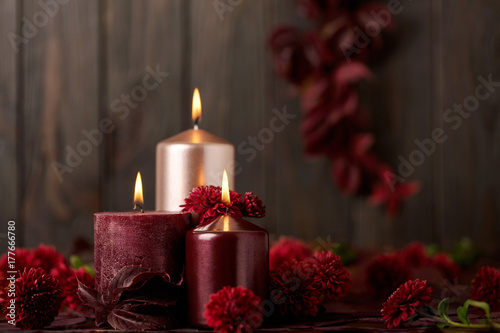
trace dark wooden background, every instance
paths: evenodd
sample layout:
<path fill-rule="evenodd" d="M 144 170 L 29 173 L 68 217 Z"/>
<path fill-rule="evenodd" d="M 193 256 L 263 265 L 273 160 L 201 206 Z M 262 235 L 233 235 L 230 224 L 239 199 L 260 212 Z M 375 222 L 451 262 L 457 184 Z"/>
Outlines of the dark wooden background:
<path fill-rule="evenodd" d="M 72 242 L 79 234 L 92 241 L 94 212 L 105 210 L 130 211 L 136 171 L 142 171 L 147 209 L 154 209 L 154 172 L 156 143 L 189 127 L 192 89 L 200 87 L 203 107 L 203 128 L 238 145 L 268 125 L 274 108 L 300 115 L 298 101 L 290 93 L 289 86 L 274 74 L 265 40 L 271 27 L 284 23 L 307 26 L 291 0 L 253 1 L 219 1 L 236 5 L 220 19 L 211 0 L 113 0 L 61 1 L 56 13 L 30 38 L 15 51 L 8 39 L 9 34 L 22 35 L 24 22 L 42 18 L 39 0 L 0 0 L 0 186 L 1 190 L 0 219 L 4 225 L 10 219 L 16 220 L 18 245 L 35 246 L 40 242 L 53 244 L 67 254 Z M 236 191 L 252 190 L 264 199 L 269 214 L 262 223 L 271 233 L 293 235 L 309 240 L 326 236 L 361 246 L 401 246 L 412 240 L 436 243 L 449 250 L 460 237 L 469 236 L 485 254 L 498 256 L 500 252 L 500 92 L 494 92 L 455 132 L 442 123 L 443 112 L 473 93 L 480 75 L 500 81 L 500 2 L 496 0 L 400 0 L 404 10 L 395 17 L 398 28 L 395 38 L 399 42 L 386 61 L 375 68 L 377 81 L 362 86 L 363 101 L 371 112 L 377 137 L 376 150 L 392 167 L 397 167 L 399 154 L 407 157 L 416 147 L 413 140 L 427 138 L 435 127 L 447 128 L 448 139 L 409 177 L 422 182 L 423 190 L 407 204 L 398 218 L 390 221 L 382 211 L 359 199 L 343 196 L 329 178 L 329 162 L 322 160 L 307 160 L 302 153 L 298 117 L 250 162 L 240 153 L 236 157 L 243 170 L 236 178 Z M 53 162 L 64 162 L 66 146 L 75 148 L 84 137 L 82 131 L 96 129 L 102 118 L 110 118 L 116 127 L 81 163 L 59 181 L 52 167 Z M 113 101 L 142 83 L 147 67 L 157 67 L 170 75 L 122 120 L 112 109 Z M 0 232 L 5 237 L 6 225 Z"/>

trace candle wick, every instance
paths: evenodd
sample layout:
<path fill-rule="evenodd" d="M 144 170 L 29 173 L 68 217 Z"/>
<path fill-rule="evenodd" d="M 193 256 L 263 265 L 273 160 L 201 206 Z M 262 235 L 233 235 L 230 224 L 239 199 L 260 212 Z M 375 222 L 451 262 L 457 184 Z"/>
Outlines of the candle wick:
<path fill-rule="evenodd" d="M 136 210 L 138 206 L 140 209 L 142 214 L 143 212 L 144 214 L 144 210 L 142 206 L 138 204 L 135 204 L 134 206 L 134 210 Z"/>
<path fill-rule="evenodd" d="M 226 207 L 226 213 L 225 211 L 226 215 L 228 215 L 229 211 L 229 207 Z"/>
<path fill-rule="evenodd" d="M 196 117 L 193 122 L 193 126 L 194 130 L 198 130 L 199 128 L 199 124 L 198 126 L 200 119 L 199 117 Z"/>

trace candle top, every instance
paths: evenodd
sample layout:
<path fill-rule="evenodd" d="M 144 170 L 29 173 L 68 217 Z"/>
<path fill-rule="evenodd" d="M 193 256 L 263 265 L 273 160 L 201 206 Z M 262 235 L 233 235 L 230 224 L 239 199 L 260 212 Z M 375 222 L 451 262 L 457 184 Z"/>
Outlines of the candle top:
<path fill-rule="evenodd" d="M 231 145 L 231 143 L 216 136 L 204 130 L 200 129 L 196 130 L 192 129 L 189 129 L 178 134 L 174 136 L 161 141 L 161 143 L 172 144 L 172 143 L 201 144 L 210 144 L 214 143 Z"/>
<path fill-rule="evenodd" d="M 98 212 L 93 214 L 96 216 L 104 215 L 117 216 L 129 216 L 138 215 L 142 216 L 149 215 L 180 215 L 191 214 L 189 213 L 178 212 L 168 211 L 146 211 L 142 212 L 138 211 L 128 211 L 124 212 Z"/>
<path fill-rule="evenodd" d="M 229 216 L 224 215 L 219 217 L 213 221 L 205 225 L 193 229 L 193 233 L 218 232 L 224 233 L 225 232 L 263 232 L 267 233 L 266 230 L 252 223 L 237 217 Z"/>

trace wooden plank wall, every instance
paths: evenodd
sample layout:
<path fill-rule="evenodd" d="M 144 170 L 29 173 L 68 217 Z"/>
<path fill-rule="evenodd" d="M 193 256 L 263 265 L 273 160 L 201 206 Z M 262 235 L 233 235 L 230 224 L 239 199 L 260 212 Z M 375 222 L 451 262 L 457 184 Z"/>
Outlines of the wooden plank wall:
<path fill-rule="evenodd" d="M 412 240 L 436 243 L 449 250 L 462 236 L 470 236 L 485 254 L 496 256 L 500 254 L 500 146 L 499 92 L 494 91 L 454 130 L 443 117 L 447 110 L 475 93 L 479 76 L 500 82 L 500 4 L 494 0 L 443 0 L 401 1 L 403 12 L 394 16 L 398 29 L 395 36 L 397 42 L 387 60 L 373 68 L 378 80 L 360 86 L 362 98 L 371 113 L 377 139 L 375 150 L 396 169 L 401 155 L 406 158 L 417 148 L 414 141 L 429 138 L 434 128 L 444 128 L 448 138 L 408 178 L 422 181 L 423 190 L 407 204 L 398 218 L 389 221 L 382 211 L 357 198 L 349 198 L 340 193 L 330 179 L 329 163 L 323 159 L 309 160 L 302 155 L 299 129 L 301 110 L 288 85 L 274 74 L 265 41 L 271 28 L 280 24 L 293 24 L 307 29 L 308 24 L 298 15 L 293 0 L 255 1 L 225 1 L 227 12 L 218 13 L 212 0 L 153 0 L 62 1 L 5 0 L 0 3 L 0 150 L 2 158 L 0 220 L 15 219 L 18 225 L 18 245 L 35 246 L 40 242 L 55 244 L 63 253 L 70 253 L 73 239 L 79 236 L 92 240 L 92 213 L 103 210 L 130 210 L 132 202 L 132 190 L 136 172 L 140 170 L 143 176 L 146 209 L 154 209 L 154 156 L 156 143 L 189 127 L 191 95 L 195 86 L 200 88 L 203 107 L 202 128 L 231 141 L 238 147 L 236 189 L 241 192 L 252 190 L 262 198 L 268 207 L 267 219 L 258 222 L 275 235 L 286 234 L 310 240 L 326 236 L 364 247 L 401 246 Z M 269 125 L 274 109 L 298 115 L 253 157 L 245 150 L 250 138 Z M 144 77 L 152 71 L 161 72 L 157 87 L 144 91 Z M 85 153 L 72 161 L 74 166 L 56 172 L 54 167 L 67 164 L 68 149 Z M 28 37 L 15 51 L 8 37 L 10 32 Z M 106 127 L 108 133 L 96 134 L 100 126 Z M 35 25 L 35 32 L 26 27 L 27 21 Z"/>

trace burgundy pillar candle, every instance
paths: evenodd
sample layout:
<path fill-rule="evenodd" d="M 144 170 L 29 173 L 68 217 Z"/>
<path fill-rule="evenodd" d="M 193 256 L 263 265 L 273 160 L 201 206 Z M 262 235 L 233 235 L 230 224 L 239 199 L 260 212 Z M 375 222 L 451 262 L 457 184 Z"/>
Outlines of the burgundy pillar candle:
<path fill-rule="evenodd" d="M 174 281 L 178 281 L 183 270 L 184 262 L 185 235 L 187 231 L 189 222 L 189 214 L 183 213 L 174 213 L 151 211 L 143 212 L 104 212 L 94 214 L 94 249 L 96 290 L 102 293 L 106 290 L 110 281 L 120 269 L 126 266 L 137 265 L 156 271 L 163 271 L 168 273 Z"/>
<path fill-rule="evenodd" d="M 162 271 L 168 273 L 174 282 L 179 281 L 183 272 L 185 255 L 185 237 L 190 221 L 190 214 L 177 212 L 144 211 L 127 212 L 104 212 L 94 214 L 94 243 L 95 277 L 96 290 L 102 294 L 105 294 L 112 278 L 125 266 L 140 266 L 156 271 Z M 136 206 L 142 207 L 142 182 L 139 173 L 136 182 L 136 188 L 134 198 L 134 202 Z"/>
<path fill-rule="evenodd" d="M 211 293 L 215 293 L 225 286 L 242 286 L 251 290 L 263 300 L 268 298 L 268 234 L 265 230 L 245 220 L 227 216 L 221 216 L 209 224 L 189 230 L 186 235 L 186 277 L 188 292 L 188 312 L 190 323 L 195 326 L 206 327 L 206 319 L 202 316 Z"/>

